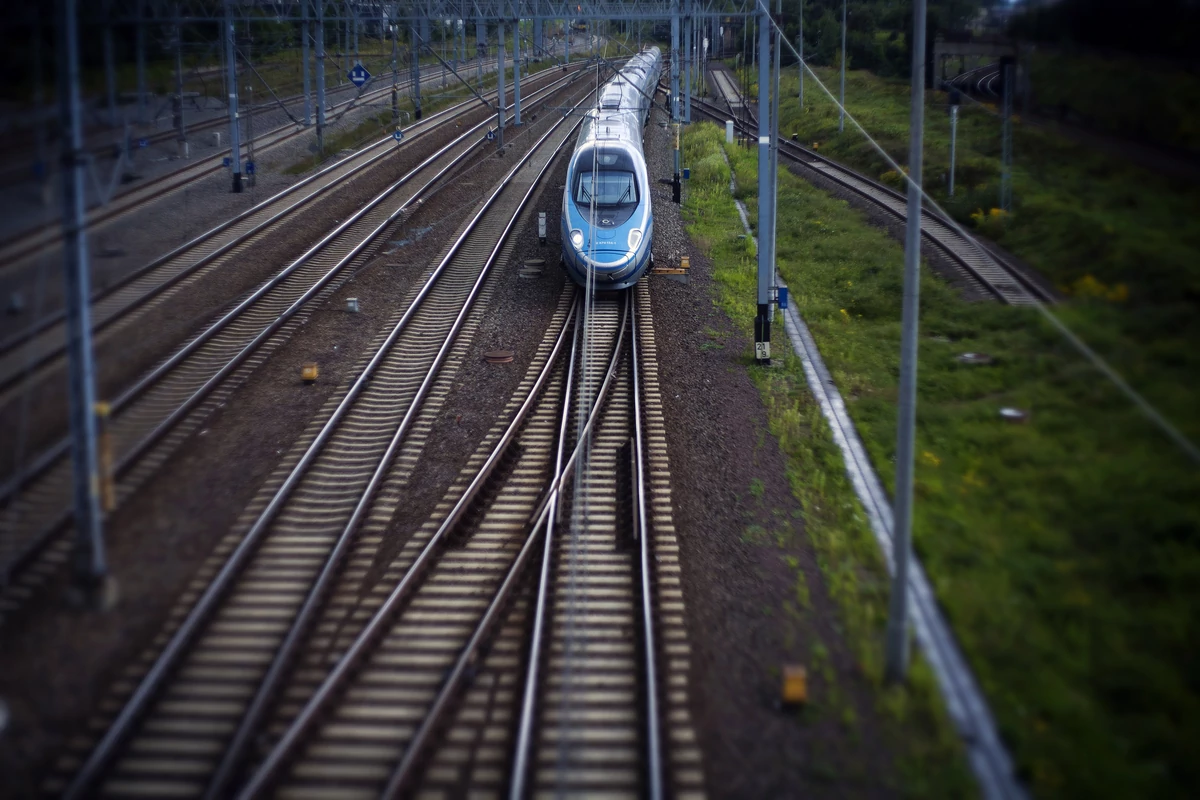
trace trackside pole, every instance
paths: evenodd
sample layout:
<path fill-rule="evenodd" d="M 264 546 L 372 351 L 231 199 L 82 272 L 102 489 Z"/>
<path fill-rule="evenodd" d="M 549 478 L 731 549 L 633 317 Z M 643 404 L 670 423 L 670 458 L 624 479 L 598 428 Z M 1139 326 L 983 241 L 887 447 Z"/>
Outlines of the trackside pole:
<path fill-rule="evenodd" d="M 672 0 L 671 7 L 671 70 L 670 74 L 671 90 L 671 122 L 679 123 L 679 79 L 680 37 L 679 0 Z M 680 172 L 678 162 L 676 168 L 676 173 Z"/>
<path fill-rule="evenodd" d="M 691 13 L 692 9 L 689 4 L 688 12 L 683 21 L 684 28 L 683 37 L 684 52 L 683 56 L 685 73 L 684 78 L 685 87 L 684 94 L 683 122 L 690 125 L 691 119 L 692 69 L 692 26 Z"/>
<path fill-rule="evenodd" d="M 79 80 L 80 76 L 76 0 L 58 0 L 58 39 L 60 128 L 63 132 L 61 181 L 63 201 L 64 273 L 66 291 L 70 429 L 73 473 L 73 499 L 76 536 L 73 565 L 75 588 L 85 602 L 92 605 L 103 601 L 107 573 L 100 503 L 100 490 L 103 483 L 100 473 L 96 423 L 93 413 L 95 397 L 89 300 L 90 288 L 85 215 L 84 211 L 86 164 L 83 144 Z"/>
<path fill-rule="evenodd" d="M 506 99 L 505 72 L 505 25 L 501 21 L 498 25 L 498 39 L 497 62 L 498 84 L 497 127 L 497 140 L 498 150 L 502 151 L 504 146 L 504 130 Z"/>
<path fill-rule="evenodd" d="M 302 54 L 302 76 L 304 100 L 304 125 L 308 128 L 312 123 L 311 88 L 310 69 L 310 13 L 309 0 L 302 0 L 301 46 Z"/>
<path fill-rule="evenodd" d="M 236 63 L 235 34 L 233 20 L 232 0 L 224 0 L 225 16 L 225 37 L 226 41 L 230 131 L 232 183 L 232 192 L 237 193 L 242 192 L 242 183 L 239 120 L 238 115 L 238 99 L 236 73 Z"/>
<path fill-rule="evenodd" d="M 907 590 L 910 569 L 915 430 L 918 320 L 919 312 L 919 269 L 921 222 L 921 199 L 926 21 L 926 0 L 914 0 L 914 22 L 910 130 L 910 144 L 904 279 L 902 310 L 902 328 L 895 495 L 894 506 L 893 570 L 885 648 L 885 681 L 893 683 L 905 680 L 909 659 Z"/>
<path fill-rule="evenodd" d="M 419 56 L 420 52 L 418 22 L 412 20 L 410 27 L 411 71 L 412 75 L 411 84 L 411 95 L 414 106 L 414 119 L 419 121 L 422 117 L 421 98 L 421 80 Z"/>
<path fill-rule="evenodd" d="M 520 95 L 521 65 L 520 22 L 519 19 L 514 22 L 514 50 L 513 54 L 514 72 L 513 86 L 514 108 L 514 126 L 519 126 L 522 124 L 521 119 L 521 99 Z"/>
<path fill-rule="evenodd" d="M 325 0 L 317 0 L 316 5 L 317 10 L 316 31 L 316 132 L 318 155 L 323 154 L 323 135 L 326 122 L 325 91 L 325 40 L 323 6 Z"/>
<path fill-rule="evenodd" d="M 756 16 L 758 20 L 758 108 L 759 114 L 758 169 L 759 218 L 758 223 L 757 314 L 755 322 L 755 360 L 758 365 L 770 365 L 770 292 L 772 284 L 772 267 L 770 252 L 770 192 L 773 185 L 770 173 L 771 110 L 769 101 L 770 71 L 769 48 L 770 22 L 766 15 L 763 0 L 759 0 Z"/>

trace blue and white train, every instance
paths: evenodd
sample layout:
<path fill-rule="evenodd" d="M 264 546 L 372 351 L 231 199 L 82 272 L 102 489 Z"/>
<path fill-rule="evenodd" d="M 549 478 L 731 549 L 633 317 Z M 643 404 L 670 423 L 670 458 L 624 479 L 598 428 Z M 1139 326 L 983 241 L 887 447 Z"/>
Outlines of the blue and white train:
<path fill-rule="evenodd" d="M 643 129 L 647 122 L 660 71 L 662 57 L 658 48 L 649 48 L 630 59 L 617 75 L 600 89 L 598 105 L 586 115 L 567 172 L 562 211 L 562 258 L 569 277 L 582 286 L 593 275 L 597 290 L 620 290 L 634 285 L 650 266 L 653 223 L 649 182 L 642 144 Z"/>

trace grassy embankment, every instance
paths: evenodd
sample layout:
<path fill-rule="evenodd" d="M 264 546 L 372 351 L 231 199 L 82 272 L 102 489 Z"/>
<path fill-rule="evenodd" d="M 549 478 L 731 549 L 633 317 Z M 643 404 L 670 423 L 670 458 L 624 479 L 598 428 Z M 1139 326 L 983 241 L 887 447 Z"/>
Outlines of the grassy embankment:
<path fill-rule="evenodd" d="M 1200 736 L 1192 631 L 1200 609 L 1200 473 L 1034 312 L 964 301 L 926 272 L 922 282 L 922 324 L 915 544 L 1026 780 L 1040 797 L 1183 796 L 1199 777 L 1190 750 Z M 779 267 L 820 347 L 884 483 L 892 489 L 902 248 L 847 206 L 785 172 L 780 175 Z M 789 461 L 793 488 L 806 509 L 806 521 L 867 673 L 878 680 L 886 591 L 879 560 L 798 367 L 790 359 L 785 370 L 755 371 Z M 707 125 L 695 127 L 685 138 L 685 162 L 693 169 L 687 204 L 692 235 L 714 260 L 725 310 L 749 328 L 755 266 L 728 193 L 719 133 Z M 1181 350 L 1179 343 L 1137 344 L 1123 329 L 1145 284 L 1130 274 L 1125 301 L 1082 293 L 1059 311 L 1123 365 L 1138 360 L 1137 382 L 1152 385 L 1193 431 L 1197 408 L 1180 415 L 1186 388 L 1166 385 L 1183 379 L 1188 361 L 1162 357 Z M 756 153 L 729 147 L 741 192 L 755 214 Z M 1004 405 L 1032 411 L 1028 425 L 1007 424 L 996 413 Z M 987 367 L 961 365 L 954 356 L 966 351 L 987 352 L 997 360 Z M 910 701 L 909 711 L 927 710 L 929 705 Z M 934 782 L 932 797 L 947 793 Z"/>

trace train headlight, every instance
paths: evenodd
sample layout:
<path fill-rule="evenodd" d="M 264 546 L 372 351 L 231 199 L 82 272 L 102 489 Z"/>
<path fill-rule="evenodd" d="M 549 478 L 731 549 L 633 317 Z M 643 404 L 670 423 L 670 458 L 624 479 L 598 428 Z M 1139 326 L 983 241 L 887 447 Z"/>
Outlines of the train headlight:
<path fill-rule="evenodd" d="M 570 238 L 572 245 L 578 250 L 582 250 L 584 243 L 584 236 L 581 230 L 576 229 L 571 231 Z"/>
<path fill-rule="evenodd" d="M 642 239 L 642 230 L 634 228 L 636 229 L 631 229 L 628 235 L 628 245 L 630 250 L 636 250 L 638 247 Z"/>

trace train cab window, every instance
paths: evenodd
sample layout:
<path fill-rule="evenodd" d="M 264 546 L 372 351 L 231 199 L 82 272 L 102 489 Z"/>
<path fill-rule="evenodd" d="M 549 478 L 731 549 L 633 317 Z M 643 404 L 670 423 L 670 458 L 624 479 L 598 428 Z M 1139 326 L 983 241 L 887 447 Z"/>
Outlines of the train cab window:
<path fill-rule="evenodd" d="M 607 170 L 602 168 L 599 172 L 578 172 L 575 193 L 576 203 L 581 206 L 589 206 L 594 201 L 596 205 L 608 207 L 630 205 L 636 205 L 638 201 L 638 190 L 635 174 L 624 170 Z"/>

